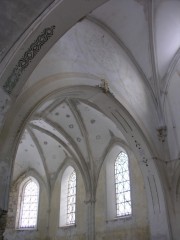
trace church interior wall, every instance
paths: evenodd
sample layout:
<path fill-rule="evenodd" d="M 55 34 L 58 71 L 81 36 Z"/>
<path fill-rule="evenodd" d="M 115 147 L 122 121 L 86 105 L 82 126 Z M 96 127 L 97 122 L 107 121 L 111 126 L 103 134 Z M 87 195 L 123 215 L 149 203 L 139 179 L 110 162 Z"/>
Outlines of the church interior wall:
<path fill-rule="evenodd" d="M 0 33 L 0 240 L 33 239 L 38 240 L 83 239 L 94 240 L 131 240 L 179 240 L 180 202 L 179 178 L 180 174 L 180 113 L 179 109 L 180 103 L 179 91 L 180 85 L 180 2 L 176 0 L 120 0 L 96 0 L 92 1 L 80 0 L 53 0 L 25 1 L 2 0 L 0 4 L 0 23 L 2 31 Z M 130 164 L 132 215 L 124 218 L 113 217 L 115 210 L 112 206 L 115 199 L 115 190 L 110 189 L 108 180 L 109 175 L 113 183 L 112 175 L 108 170 L 108 154 L 111 150 L 111 145 L 118 142 L 127 148 Z M 38 180 L 40 191 L 38 221 L 37 230 L 17 229 L 17 210 L 19 210 L 19 189 L 21 189 L 21 182 L 30 176 Z M 64 170 L 69 165 L 74 166 L 77 174 L 77 200 L 76 223 L 70 227 L 59 224 L 60 215 L 62 179 Z"/>
<path fill-rule="evenodd" d="M 133 236 L 133 240 L 148 240 L 150 238 L 147 203 L 145 188 L 143 178 L 138 163 L 132 153 L 129 162 L 131 185 L 132 211 L 132 215 L 120 218 L 108 219 L 107 212 L 107 198 L 108 194 L 106 184 L 107 179 L 106 176 L 106 164 L 109 159 L 106 158 L 101 168 L 97 185 L 95 205 L 95 215 L 94 219 L 90 219 L 88 215 L 86 199 L 86 192 L 83 179 L 79 170 L 76 167 L 77 173 L 77 194 L 76 225 L 59 227 L 60 205 L 61 185 L 62 175 L 65 168 L 62 168 L 52 190 L 48 193 L 46 183 L 40 180 L 40 197 L 39 201 L 38 224 L 37 230 L 21 230 L 16 228 L 16 224 L 18 204 L 19 188 L 24 176 L 31 175 L 35 172 L 31 170 L 28 174 L 28 169 L 25 175 L 19 177 L 17 181 L 11 186 L 7 223 L 5 235 L 5 240 L 20 239 L 38 239 L 43 240 L 47 239 L 58 240 L 72 239 L 81 240 L 87 239 L 87 235 L 89 224 L 95 223 L 95 235 L 97 240 L 116 239 L 130 240 Z"/>

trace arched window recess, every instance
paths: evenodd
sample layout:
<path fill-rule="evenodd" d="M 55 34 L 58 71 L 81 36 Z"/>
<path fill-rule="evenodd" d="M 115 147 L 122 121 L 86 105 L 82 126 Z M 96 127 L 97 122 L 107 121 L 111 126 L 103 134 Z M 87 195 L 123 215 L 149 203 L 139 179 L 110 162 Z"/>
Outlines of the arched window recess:
<path fill-rule="evenodd" d="M 128 156 L 125 150 L 120 145 L 116 145 L 112 147 L 112 148 L 109 152 L 106 157 L 106 180 L 107 202 L 107 220 L 112 220 L 114 219 L 128 217 L 132 215 L 131 189 L 130 179 L 129 162 Z"/>
<path fill-rule="evenodd" d="M 118 155 L 115 161 L 114 166 L 114 172 L 115 184 L 115 188 L 116 208 L 116 217 L 122 217 L 126 216 L 131 215 L 132 211 L 131 204 L 131 193 L 130 184 L 129 167 L 129 163 L 127 154 L 125 152 L 121 151 Z"/>
<path fill-rule="evenodd" d="M 76 219 L 76 172 L 74 168 L 70 166 L 66 168 L 62 176 L 61 185 L 60 207 L 60 227 L 66 226 L 70 226 L 75 225 Z"/>
<path fill-rule="evenodd" d="M 26 229 L 24 230 L 32 229 L 36 229 L 37 227 L 38 210 L 39 198 L 39 184 L 35 178 L 30 176 L 31 177 L 28 177 L 22 182 L 20 186 L 19 191 L 18 207 L 17 211 L 16 228 L 19 229 Z"/>

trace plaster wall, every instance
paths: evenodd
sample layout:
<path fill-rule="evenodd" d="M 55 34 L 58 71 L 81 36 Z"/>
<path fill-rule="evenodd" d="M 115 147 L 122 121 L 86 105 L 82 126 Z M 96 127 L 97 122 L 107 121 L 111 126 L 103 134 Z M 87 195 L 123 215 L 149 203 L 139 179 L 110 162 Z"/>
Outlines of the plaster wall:
<path fill-rule="evenodd" d="M 88 232 L 89 224 L 95 221 L 95 232 L 96 240 L 116 239 L 131 240 L 129 239 L 138 240 L 146 240 L 150 239 L 148 218 L 147 211 L 147 205 L 143 180 L 140 169 L 139 168 L 136 159 L 132 158 L 130 161 L 130 171 L 132 194 L 132 215 L 131 217 L 107 220 L 106 201 L 107 197 L 106 186 L 106 167 L 104 162 L 99 176 L 97 190 L 95 208 L 95 219 L 90 220 L 87 214 L 86 193 L 82 177 L 79 171 L 77 171 L 77 197 L 76 220 L 75 226 L 63 227 L 59 227 L 59 218 L 61 183 L 61 178 L 63 171 L 62 169 L 54 185 L 51 190 L 51 194 L 49 194 L 44 186 L 40 184 L 40 193 L 38 221 L 38 229 L 33 231 L 31 230 L 16 230 L 16 215 L 18 200 L 19 185 L 12 185 L 10 193 L 9 208 L 8 212 L 7 227 L 5 234 L 5 240 L 27 239 L 42 240 L 50 239 L 55 240 L 64 239 L 77 239 L 79 240 L 88 239 Z"/>
<path fill-rule="evenodd" d="M 145 187 L 143 181 L 142 175 L 140 170 L 136 159 L 132 155 L 130 158 L 130 169 L 131 189 L 132 211 L 132 216 L 128 217 L 120 218 L 115 218 L 109 219 L 106 209 L 107 209 L 107 198 L 109 197 L 113 199 L 106 191 L 106 176 L 106 162 L 104 162 L 100 173 L 98 186 L 97 189 L 95 218 L 96 224 L 96 240 L 106 240 L 110 239 L 117 240 L 115 239 L 132 240 L 146 240 L 150 239 L 149 226 L 148 216 L 147 209 L 147 202 L 145 192 Z"/>
<path fill-rule="evenodd" d="M 51 208 L 49 217 L 50 221 L 50 225 L 49 231 L 50 239 L 56 240 L 63 239 L 86 239 L 85 235 L 86 233 L 86 217 L 85 212 L 86 214 L 85 203 L 85 190 L 83 180 L 79 171 L 76 170 L 77 183 L 76 196 L 76 224 L 72 226 L 66 226 L 60 227 L 59 225 L 60 211 L 59 212 L 60 206 L 61 185 L 61 179 L 63 171 L 61 171 L 58 178 L 52 193 L 51 200 Z"/>
<path fill-rule="evenodd" d="M 20 240 L 33 239 L 43 239 L 47 239 L 48 227 L 48 195 L 45 187 L 41 182 L 40 186 L 39 205 L 38 210 L 38 214 L 37 229 L 35 230 L 22 230 L 17 228 L 16 219 L 18 204 L 19 189 L 21 182 L 20 180 L 17 185 L 13 184 L 10 191 L 9 202 L 6 231 L 5 230 L 4 238 L 5 240 L 16 239 Z"/>

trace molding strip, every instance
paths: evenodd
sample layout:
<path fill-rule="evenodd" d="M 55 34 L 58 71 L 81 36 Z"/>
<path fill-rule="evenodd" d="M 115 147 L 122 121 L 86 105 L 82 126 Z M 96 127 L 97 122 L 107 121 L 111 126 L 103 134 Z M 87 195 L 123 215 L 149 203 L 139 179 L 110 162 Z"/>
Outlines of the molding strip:
<path fill-rule="evenodd" d="M 3 86 L 4 90 L 9 94 L 11 94 L 12 91 L 18 82 L 24 70 L 26 69 L 33 59 L 37 54 L 45 43 L 53 36 L 55 27 L 53 24 L 53 26 L 46 28 L 42 31 L 42 32 L 30 46 L 28 49 L 20 59 L 17 64 L 13 69 L 10 75 Z"/>

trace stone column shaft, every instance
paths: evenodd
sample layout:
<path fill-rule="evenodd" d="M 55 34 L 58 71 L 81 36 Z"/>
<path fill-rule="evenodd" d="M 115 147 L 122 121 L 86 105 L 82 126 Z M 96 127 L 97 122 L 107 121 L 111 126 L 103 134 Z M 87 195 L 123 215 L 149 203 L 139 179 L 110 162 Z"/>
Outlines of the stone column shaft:
<path fill-rule="evenodd" d="M 87 240 L 95 240 L 95 201 L 93 200 L 88 201 L 86 202 L 87 210 Z"/>

